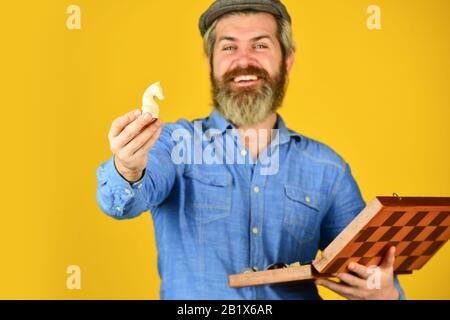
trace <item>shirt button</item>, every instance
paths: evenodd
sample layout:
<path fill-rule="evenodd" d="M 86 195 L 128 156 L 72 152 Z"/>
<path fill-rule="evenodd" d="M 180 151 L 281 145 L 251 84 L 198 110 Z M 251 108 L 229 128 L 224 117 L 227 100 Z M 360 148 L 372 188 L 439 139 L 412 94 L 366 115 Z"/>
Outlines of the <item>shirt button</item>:
<path fill-rule="evenodd" d="M 141 182 L 138 186 L 138 189 L 142 189 L 143 188 L 143 184 Z"/>
<path fill-rule="evenodd" d="M 116 210 L 120 212 L 124 211 L 122 210 L 124 209 L 120 207 L 116 207 Z"/>
<path fill-rule="evenodd" d="M 123 190 L 128 194 L 131 194 L 131 191 L 130 190 L 126 188 L 126 189 Z"/>
<path fill-rule="evenodd" d="M 253 227 L 252 229 L 252 233 L 256 235 L 257 235 L 259 231 L 257 227 Z"/>
<path fill-rule="evenodd" d="M 260 271 L 258 270 L 260 269 L 256 266 L 252 268 L 254 269 L 253 270 L 256 272 Z"/>
<path fill-rule="evenodd" d="M 306 195 L 305 200 L 307 203 L 311 203 L 311 199 L 308 195 L 307 197 Z"/>
<path fill-rule="evenodd" d="M 242 150 L 241 152 L 241 156 L 244 157 L 247 155 L 247 151 L 246 150 Z"/>
<path fill-rule="evenodd" d="M 260 189 L 257 185 L 255 188 L 254 186 L 254 191 L 255 193 L 259 193 L 260 191 Z"/>

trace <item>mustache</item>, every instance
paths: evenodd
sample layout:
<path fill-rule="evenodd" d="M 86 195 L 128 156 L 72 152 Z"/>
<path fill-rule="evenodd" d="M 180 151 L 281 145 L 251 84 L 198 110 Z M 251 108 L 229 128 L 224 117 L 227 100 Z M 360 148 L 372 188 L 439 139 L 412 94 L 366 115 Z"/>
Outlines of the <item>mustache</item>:
<path fill-rule="evenodd" d="M 264 80 L 268 80 L 270 77 L 269 73 L 265 70 L 264 69 L 253 66 L 249 66 L 245 68 L 241 68 L 239 67 L 234 69 L 224 74 L 222 78 L 223 78 L 222 82 L 226 83 L 234 80 L 235 77 L 246 75 L 254 75 Z"/>

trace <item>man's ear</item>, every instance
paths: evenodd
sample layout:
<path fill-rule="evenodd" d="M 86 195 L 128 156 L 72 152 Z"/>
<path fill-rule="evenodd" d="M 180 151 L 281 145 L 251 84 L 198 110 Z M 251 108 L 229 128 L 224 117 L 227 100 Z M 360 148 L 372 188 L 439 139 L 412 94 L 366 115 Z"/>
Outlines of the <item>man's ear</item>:
<path fill-rule="evenodd" d="M 295 51 L 293 51 L 286 59 L 286 70 L 288 74 L 289 74 L 294 64 L 295 60 Z"/>

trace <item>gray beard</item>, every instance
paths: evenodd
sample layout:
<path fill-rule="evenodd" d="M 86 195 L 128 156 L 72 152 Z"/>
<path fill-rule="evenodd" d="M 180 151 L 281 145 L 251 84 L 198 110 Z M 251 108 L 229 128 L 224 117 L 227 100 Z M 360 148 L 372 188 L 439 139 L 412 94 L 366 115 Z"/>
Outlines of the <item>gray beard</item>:
<path fill-rule="evenodd" d="M 213 76 L 211 72 L 212 92 L 214 102 L 214 106 L 217 112 L 237 126 L 243 126 L 254 125 L 263 121 L 280 108 L 284 97 L 288 82 L 285 63 L 282 63 L 278 75 L 270 79 L 263 79 L 262 85 L 257 88 L 242 88 L 238 91 L 233 90 L 229 83 L 224 83 Z"/>

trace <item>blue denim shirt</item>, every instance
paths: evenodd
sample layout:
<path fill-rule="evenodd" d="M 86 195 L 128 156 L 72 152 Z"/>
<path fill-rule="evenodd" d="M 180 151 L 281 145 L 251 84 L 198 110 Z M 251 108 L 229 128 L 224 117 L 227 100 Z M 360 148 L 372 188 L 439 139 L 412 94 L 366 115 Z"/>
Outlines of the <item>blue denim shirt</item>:
<path fill-rule="evenodd" d="M 288 129 L 280 115 L 277 122 L 278 132 L 270 147 L 274 150 L 269 156 L 277 156 L 279 160 L 278 169 L 268 174 L 263 170 L 268 162 L 254 161 L 238 139 L 234 139 L 231 144 L 223 144 L 224 151 L 234 149 L 234 162 L 221 161 L 206 163 L 194 159 L 197 152 L 186 152 L 183 156 L 184 162 L 174 161 L 173 152 L 182 146 L 187 147 L 196 145 L 205 148 L 215 139 L 225 137 L 234 126 L 214 111 L 209 117 L 192 122 L 181 120 L 176 123 L 164 125 L 160 138 L 149 153 L 149 161 L 142 180 L 132 184 L 123 179 L 114 166 L 113 158 L 100 166 L 97 171 L 97 201 L 103 212 L 116 219 L 131 219 L 150 209 L 153 217 L 158 253 L 158 269 L 161 280 L 160 297 L 166 299 L 320 299 L 316 286 L 311 282 L 289 285 L 270 285 L 235 289 L 228 286 L 228 275 L 239 273 L 244 269 L 253 267 L 262 270 L 268 265 L 277 262 L 291 263 L 295 262 L 308 263 L 314 259 L 319 249 L 324 249 L 351 221 L 366 206 L 348 164 L 335 152 L 327 146 Z M 192 135 L 206 133 L 206 138 L 199 143 L 180 138 L 180 131 Z M 217 151 L 210 154 L 218 158 L 222 155 Z M 397 288 L 401 289 L 396 279 Z"/>

